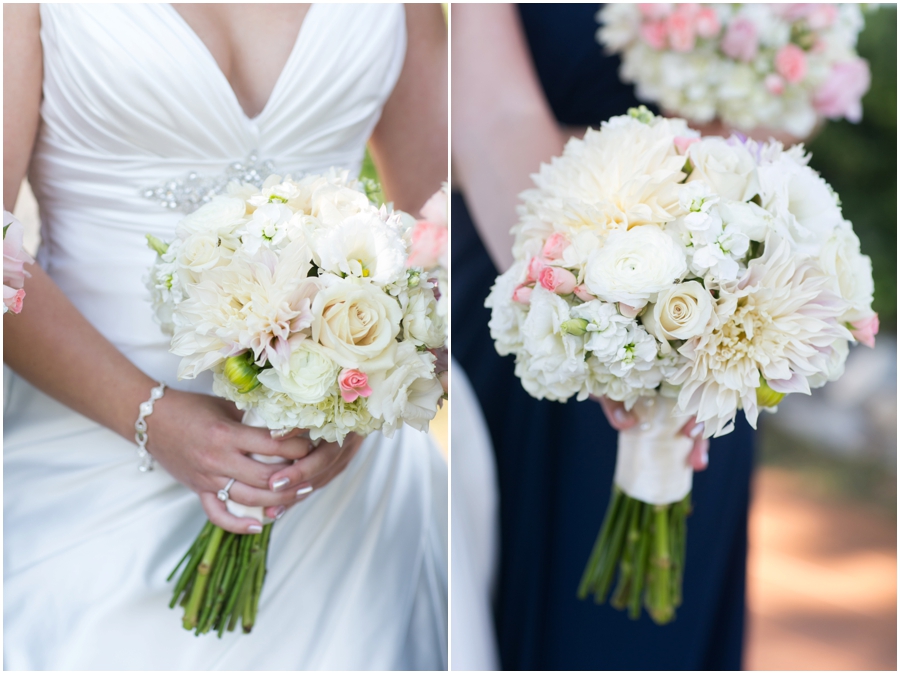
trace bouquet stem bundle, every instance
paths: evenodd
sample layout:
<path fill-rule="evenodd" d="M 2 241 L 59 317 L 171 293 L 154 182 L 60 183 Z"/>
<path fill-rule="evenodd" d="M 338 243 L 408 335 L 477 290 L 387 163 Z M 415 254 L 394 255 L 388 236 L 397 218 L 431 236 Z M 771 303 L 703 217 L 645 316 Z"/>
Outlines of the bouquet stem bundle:
<path fill-rule="evenodd" d="M 620 610 L 627 609 L 632 620 L 640 617 L 642 601 L 652 619 L 658 624 L 666 624 L 674 618 L 676 608 L 681 604 L 682 584 L 686 545 L 686 519 L 690 511 L 690 493 L 678 502 L 668 505 L 653 505 L 628 496 L 619 487 L 614 486 L 610 503 L 599 534 L 578 589 L 578 597 L 583 600 L 592 593 L 597 603 L 604 603 L 618 567 L 618 581 L 610 600 L 611 605 Z"/>
<path fill-rule="evenodd" d="M 234 631 L 239 619 L 244 633 L 250 633 L 255 622 L 266 571 L 266 563 L 272 523 L 264 525 L 262 533 L 245 535 L 231 533 L 207 522 L 188 551 L 182 558 L 167 579 L 171 581 L 182 566 L 186 563 L 173 592 L 170 609 L 179 604 L 184 607 L 183 626 L 186 630 L 193 630 L 197 636 L 216 630 L 220 639 L 225 630 Z"/>

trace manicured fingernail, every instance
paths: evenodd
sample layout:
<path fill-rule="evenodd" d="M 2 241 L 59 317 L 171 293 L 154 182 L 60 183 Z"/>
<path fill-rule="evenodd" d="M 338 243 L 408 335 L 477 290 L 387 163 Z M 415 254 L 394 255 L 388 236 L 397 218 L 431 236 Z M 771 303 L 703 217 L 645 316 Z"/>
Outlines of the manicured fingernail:
<path fill-rule="evenodd" d="M 311 493 L 313 491 L 313 487 L 311 485 L 307 485 L 297 490 L 296 495 L 298 497 Z"/>
<path fill-rule="evenodd" d="M 263 529 L 262 526 L 258 525 L 252 525 L 248 526 L 248 532 L 251 533 L 255 534 L 257 533 L 261 533 Z"/>
<path fill-rule="evenodd" d="M 701 456 L 701 462 L 704 467 L 708 466 L 709 461 L 708 452 L 704 451 Z"/>
<path fill-rule="evenodd" d="M 697 424 L 690 430 L 689 435 L 690 438 L 695 439 L 700 436 L 703 432 L 705 427 L 705 422 L 701 422 Z"/>
<path fill-rule="evenodd" d="M 288 485 L 291 479 L 284 477 L 276 481 L 272 485 L 272 491 L 278 491 Z"/>
<path fill-rule="evenodd" d="M 628 416 L 624 409 L 616 407 L 613 412 L 613 416 L 615 421 L 620 424 L 624 424 L 628 422 Z"/>
<path fill-rule="evenodd" d="M 287 429 L 271 429 L 270 432 L 271 437 L 275 439 L 279 439 L 283 437 L 288 433 Z"/>
<path fill-rule="evenodd" d="M 276 510 L 275 512 L 274 519 L 278 520 L 279 519 L 284 515 L 286 511 L 286 507 L 284 506 L 279 506 Z"/>

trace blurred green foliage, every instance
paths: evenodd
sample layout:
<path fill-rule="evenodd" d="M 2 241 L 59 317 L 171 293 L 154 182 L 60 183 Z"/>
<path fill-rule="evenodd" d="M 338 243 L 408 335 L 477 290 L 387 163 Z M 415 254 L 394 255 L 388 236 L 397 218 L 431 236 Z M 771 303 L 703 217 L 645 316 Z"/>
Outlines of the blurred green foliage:
<path fill-rule="evenodd" d="M 367 147 L 365 154 L 364 159 L 359 176 L 360 180 L 371 180 L 377 185 L 377 189 L 373 191 L 368 192 L 370 198 L 380 205 L 385 202 L 385 197 L 381 188 L 378 172 L 373 162 Z"/>
<path fill-rule="evenodd" d="M 859 39 L 858 53 L 869 62 L 872 75 L 871 88 L 863 99 L 863 120 L 857 125 L 844 120 L 827 123 L 823 132 L 807 145 L 812 154 L 811 166 L 820 172 L 840 196 L 844 217 L 851 221 L 861 241 L 862 251 L 871 257 L 875 282 L 875 310 L 879 313 L 882 330 L 896 331 L 897 290 L 896 286 L 897 210 L 897 6 L 881 6 L 865 13 L 866 26 Z"/>

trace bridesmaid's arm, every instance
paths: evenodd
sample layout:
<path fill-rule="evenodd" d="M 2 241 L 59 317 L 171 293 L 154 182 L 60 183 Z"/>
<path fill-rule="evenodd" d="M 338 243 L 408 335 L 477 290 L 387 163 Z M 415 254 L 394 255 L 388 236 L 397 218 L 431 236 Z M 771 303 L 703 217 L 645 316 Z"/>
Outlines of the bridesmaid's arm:
<path fill-rule="evenodd" d="M 136 367 L 84 318 L 49 276 L 37 265 L 28 265 L 31 276 L 24 282 L 27 296 L 22 313 L 3 315 L 4 360 L 14 371 L 50 397 L 132 441 L 139 404 L 147 399 L 156 382 Z M 273 492 L 269 481 L 281 467 L 262 464 L 247 457 L 244 452 L 279 455 L 296 460 L 309 454 L 309 442 L 299 438 L 277 441 L 264 431 L 240 425 L 238 412 L 229 402 L 211 397 L 171 390 L 158 402 L 149 421 L 149 450 L 171 475 L 198 493 L 211 520 L 230 531 L 246 533 L 259 524 L 255 520 L 230 516 L 214 495 L 232 476 L 244 483 L 240 502 L 271 508 L 296 502 L 294 491 Z M 29 163 L 38 128 L 43 72 L 38 5 L 4 4 L 4 209 L 12 211 Z"/>
<path fill-rule="evenodd" d="M 480 235 L 498 270 L 503 271 L 512 264 L 512 238 L 508 232 L 517 220 L 518 193 L 534 185 L 529 177 L 541 164 L 562 153 L 566 137 L 557 124 L 537 78 L 515 6 L 508 4 L 453 4 L 452 9 L 452 62 L 453 78 L 451 99 L 453 124 L 452 147 L 455 174 L 464 193 Z"/>
<path fill-rule="evenodd" d="M 371 154 L 378 170 L 386 197 L 399 209 L 415 214 L 447 178 L 448 157 L 447 138 L 448 130 L 447 107 L 447 30 L 440 7 L 437 3 L 405 5 L 408 40 L 405 60 L 399 79 L 385 106 L 370 141 Z"/>

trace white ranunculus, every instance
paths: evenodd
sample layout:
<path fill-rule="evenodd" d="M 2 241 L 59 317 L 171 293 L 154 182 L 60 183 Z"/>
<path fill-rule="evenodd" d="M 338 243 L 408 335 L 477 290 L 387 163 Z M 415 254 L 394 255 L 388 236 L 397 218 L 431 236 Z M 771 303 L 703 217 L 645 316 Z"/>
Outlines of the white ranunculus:
<path fill-rule="evenodd" d="M 572 317 L 586 320 L 585 349 L 601 360 L 606 360 L 613 357 L 628 340 L 628 326 L 634 321 L 620 314 L 616 305 L 598 300 L 592 301 L 576 306 L 570 312 Z"/>
<path fill-rule="evenodd" d="M 312 338 L 328 349 L 331 357 L 343 367 L 359 369 L 367 373 L 388 367 L 396 337 L 400 330 L 402 314 L 398 301 L 373 284 L 352 278 L 342 279 L 329 275 L 321 277 L 323 286 L 314 299 L 312 306 L 313 321 L 312 326 Z"/>
<path fill-rule="evenodd" d="M 656 303 L 647 308 L 642 317 L 643 324 L 647 331 L 659 339 L 665 352 L 668 352 L 668 340 L 686 340 L 699 335 L 706 330 L 714 309 L 712 297 L 707 289 L 697 281 L 689 281 L 672 287 L 660 293 Z"/>
<path fill-rule="evenodd" d="M 443 395 L 443 389 L 434 374 L 434 356 L 427 352 L 420 353 L 410 342 L 401 342 L 396 348 L 393 360 L 389 369 L 374 373 L 369 377 L 368 382 L 372 392 L 367 401 L 367 406 L 372 416 L 384 418 L 383 432 L 388 438 L 404 422 L 421 431 L 427 430 L 429 421 L 435 417 L 438 402 Z"/>
<path fill-rule="evenodd" d="M 334 274 L 366 278 L 382 286 L 396 281 L 406 274 L 407 247 L 399 231 L 399 222 L 394 219 L 384 220 L 377 209 L 373 207 L 348 217 L 335 225 L 318 229 L 312 236 L 312 248 L 317 264 L 323 269 Z"/>
<path fill-rule="evenodd" d="M 326 183 L 318 186 L 312 194 L 309 214 L 321 221 L 327 227 L 338 226 L 346 219 L 361 212 L 368 211 L 372 206 L 365 194 L 351 188 L 339 186 L 330 183 Z"/>
<path fill-rule="evenodd" d="M 296 402 L 304 404 L 317 404 L 327 397 L 338 393 L 337 379 L 341 369 L 328 355 L 322 347 L 308 339 L 304 339 L 292 344 L 289 358 L 283 367 L 266 369 L 257 374 L 259 381 L 272 390 L 287 394 Z"/>
<path fill-rule="evenodd" d="M 713 188 L 720 198 L 742 202 L 747 201 L 759 192 L 760 187 L 757 175 L 756 162 L 745 146 L 732 140 L 715 137 L 707 137 L 689 147 L 688 154 L 694 168 L 689 177 L 687 182 L 702 181 Z"/>
<path fill-rule="evenodd" d="M 841 318 L 841 322 L 849 323 L 859 320 L 871 314 L 871 305 L 873 300 L 874 286 L 872 275 L 872 267 L 870 258 L 860 252 L 860 241 L 849 226 L 840 226 L 835 229 L 823 245 L 819 259 L 819 264 L 831 280 L 832 288 L 852 306 Z"/>
<path fill-rule="evenodd" d="M 585 283 L 593 295 L 610 302 L 622 302 L 637 307 L 655 298 L 656 294 L 680 280 L 687 270 L 685 255 L 682 248 L 658 227 L 649 225 L 611 233 L 603 246 L 592 255 L 588 263 L 585 276 Z"/>

